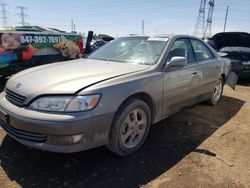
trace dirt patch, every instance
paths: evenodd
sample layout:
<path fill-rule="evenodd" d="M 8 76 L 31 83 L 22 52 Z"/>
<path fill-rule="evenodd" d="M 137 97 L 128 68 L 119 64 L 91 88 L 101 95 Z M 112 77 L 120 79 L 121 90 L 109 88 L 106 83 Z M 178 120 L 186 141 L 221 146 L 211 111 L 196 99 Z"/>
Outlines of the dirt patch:
<path fill-rule="evenodd" d="M 224 97 L 219 107 L 211 108 L 211 111 L 205 111 L 206 107 L 200 107 L 197 115 L 208 117 L 210 126 L 216 129 L 207 139 L 174 166 L 159 177 L 147 184 L 145 187 L 240 187 L 238 188 L 246 187 L 250 187 L 250 130 L 250 87 L 246 86 L 238 86 L 236 92 L 234 92 L 228 88 L 225 88 Z M 192 118 L 184 116 L 191 121 L 195 121 L 197 117 Z M 221 126 L 217 127 L 215 122 L 220 122 Z M 189 111 L 194 112 L 196 107 L 188 110 Z M 199 133 L 197 133 L 192 136 L 199 135 Z"/>
<path fill-rule="evenodd" d="M 214 107 L 203 104 L 199 104 L 184 110 L 159 123 L 151 128 L 149 136 L 143 148 L 134 155 L 124 158 L 116 156 L 103 147 L 73 154 L 58 154 L 40 151 L 28 148 L 18 143 L 9 137 L 0 129 L 0 143 L 1 141 L 0 154 L 1 165 L 0 172 L 0 183 L 1 187 L 98 187 L 191 187 L 250 187 L 250 90 L 249 85 L 239 85 L 235 92 L 226 87 L 224 93 L 224 95 L 219 105 Z"/>

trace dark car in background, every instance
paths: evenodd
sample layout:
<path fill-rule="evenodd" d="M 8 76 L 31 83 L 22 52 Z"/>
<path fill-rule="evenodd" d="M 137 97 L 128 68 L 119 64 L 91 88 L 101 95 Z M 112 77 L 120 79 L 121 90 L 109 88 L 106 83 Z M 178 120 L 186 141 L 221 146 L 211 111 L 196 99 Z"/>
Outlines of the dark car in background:
<path fill-rule="evenodd" d="M 232 70 L 235 72 L 240 79 L 250 79 L 250 35 L 249 33 L 237 32 L 226 32 L 222 33 L 219 33 L 215 35 L 208 41 L 212 41 L 215 46 L 213 47 L 219 52 L 225 53 L 225 57 L 229 58 L 231 61 Z"/>
<path fill-rule="evenodd" d="M 104 34 L 100 34 L 97 36 L 93 37 L 93 38 L 90 45 L 91 45 L 91 51 L 89 52 L 92 52 L 96 50 L 104 45 L 109 42 L 113 40 L 114 40 L 114 38 L 108 35 Z"/>

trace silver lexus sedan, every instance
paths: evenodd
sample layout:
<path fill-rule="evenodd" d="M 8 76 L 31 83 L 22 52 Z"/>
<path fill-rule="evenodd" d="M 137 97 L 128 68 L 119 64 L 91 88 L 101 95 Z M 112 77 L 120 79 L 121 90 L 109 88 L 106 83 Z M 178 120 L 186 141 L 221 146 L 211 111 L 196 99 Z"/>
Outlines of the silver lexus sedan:
<path fill-rule="evenodd" d="M 217 104 L 222 94 L 224 83 L 229 74 L 231 66 L 229 61 L 221 58 L 207 45 L 200 39 L 189 36 L 153 36 L 135 36 L 119 38 L 107 44 L 84 59 L 76 60 L 45 65 L 25 70 L 11 77 L 8 81 L 4 90 L 0 96 L 0 125 L 8 134 L 22 144 L 42 150 L 67 153 L 80 151 L 104 145 L 117 154 L 123 156 L 129 155 L 141 148 L 148 134 L 151 125 L 156 123 L 183 108 L 205 100 L 213 105 Z"/>

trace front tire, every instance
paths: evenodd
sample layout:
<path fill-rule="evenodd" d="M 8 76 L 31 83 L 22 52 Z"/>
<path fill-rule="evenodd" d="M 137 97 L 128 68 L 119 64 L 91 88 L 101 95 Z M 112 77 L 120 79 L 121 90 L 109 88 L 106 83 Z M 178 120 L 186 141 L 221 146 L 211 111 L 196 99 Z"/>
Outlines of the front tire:
<path fill-rule="evenodd" d="M 132 98 L 127 101 L 121 107 L 118 111 L 114 118 L 110 133 L 110 138 L 109 143 L 107 146 L 111 151 L 121 156 L 126 156 L 130 155 L 134 153 L 139 149 L 140 149 L 144 142 L 148 134 L 150 128 L 151 120 L 151 114 L 148 105 L 144 101 L 134 98 Z"/>
<path fill-rule="evenodd" d="M 224 81 L 222 77 L 219 77 L 221 78 L 217 80 L 215 84 L 214 89 L 211 95 L 211 98 L 208 100 L 209 104 L 213 105 L 213 106 L 217 105 L 222 95 L 223 91 Z"/>

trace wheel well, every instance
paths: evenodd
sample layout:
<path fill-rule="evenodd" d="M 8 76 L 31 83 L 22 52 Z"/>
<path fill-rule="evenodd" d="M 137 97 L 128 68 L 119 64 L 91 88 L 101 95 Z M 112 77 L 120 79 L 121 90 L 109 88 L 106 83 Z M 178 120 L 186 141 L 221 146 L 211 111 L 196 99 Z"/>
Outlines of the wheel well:
<path fill-rule="evenodd" d="M 148 106 L 151 113 L 151 122 L 153 122 L 155 115 L 155 106 L 151 97 L 149 94 L 142 92 L 141 93 L 137 93 L 130 96 L 123 101 L 118 110 L 130 99 L 133 98 L 139 99 L 146 103 Z"/>
<path fill-rule="evenodd" d="M 221 78 L 222 76 L 224 83 L 225 81 L 225 74 L 221 74 Z"/>

